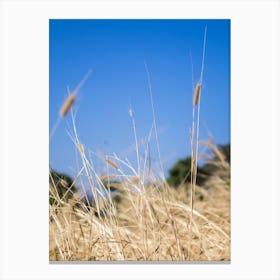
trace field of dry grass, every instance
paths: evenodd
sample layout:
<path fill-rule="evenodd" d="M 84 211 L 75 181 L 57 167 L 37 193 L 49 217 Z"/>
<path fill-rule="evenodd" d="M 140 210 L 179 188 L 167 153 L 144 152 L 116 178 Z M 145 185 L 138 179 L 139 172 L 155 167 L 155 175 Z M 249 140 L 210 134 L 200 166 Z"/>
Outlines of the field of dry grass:
<path fill-rule="evenodd" d="M 122 182 L 114 185 L 118 191 L 118 196 L 122 200 L 112 199 L 110 195 L 104 198 L 97 196 L 94 204 L 90 206 L 77 193 L 67 201 L 62 200 L 56 195 L 53 187 L 52 195 L 56 198 L 56 203 L 50 207 L 50 219 L 49 234 L 50 238 L 49 255 L 51 261 L 61 260 L 76 261 L 109 261 L 120 260 L 143 261 L 180 261 L 184 260 L 199 261 L 213 261 L 230 260 L 230 169 L 227 162 L 216 162 L 219 168 L 206 182 L 202 187 L 196 186 L 195 195 L 195 202 L 192 221 L 190 226 L 191 209 L 190 204 L 190 188 L 183 185 L 177 189 L 169 187 L 166 182 L 151 181 L 145 185 L 135 177 L 125 176 Z M 98 187 L 102 186 L 102 178 L 98 177 L 101 183 Z M 116 173 L 121 173 L 120 169 L 115 169 Z M 114 168 L 118 168 L 116 162 Z"/>

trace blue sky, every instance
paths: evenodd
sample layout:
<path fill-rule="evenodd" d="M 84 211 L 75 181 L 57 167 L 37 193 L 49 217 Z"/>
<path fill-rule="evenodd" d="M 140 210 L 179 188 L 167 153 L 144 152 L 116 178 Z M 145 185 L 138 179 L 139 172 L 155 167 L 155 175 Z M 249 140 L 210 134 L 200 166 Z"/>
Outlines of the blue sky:
<path fill-rule="evenodd" d="M 135 162 L 135 152 L 131 148 L 134 144 L 133 126 L 128 112 L 130 108 L 133 110 L 139 139 L 147 137 L 153 123 L 147 76 L 144 63 L 146 62 L 150 73 L 159 142 L 164 168 L 166 173 L 177 160 L 190 155 L 190 146 L 189 131 L 191 127 L 192 107 L 192 69 L 190 51 L 192 56 L 194 83 L 198 82 L 200 76 L 204 31 L 207 25 L 207 36 L 200 114 L 200 139 L 205 140 L 210 132 L 217 144 L 225 144 L 230 142 L 230 20 L 50 20 L 49 81 L 50 96 L 49 101 L 49 124 L 51 132 L 58 117 L 60 108 L 67 96 L 67 85 L 72 91 L 91 68 L 92 73 L 79 92 L 73 108 L 76 113 L 76 126 L 82 144 L 93 153 L 101 153 L 109 155 L 115 152 L 121 157 L 126 157 Z M 67 132 L 72 130 L 70 113 L 60 123 L 50 141 L 49 150 L 50 165 L 54 169 L 74 176 L 77 172 L 75 148 Z M 151 156 L 153 161 L 157 162 L 155 138 L 151 137 Z"/>

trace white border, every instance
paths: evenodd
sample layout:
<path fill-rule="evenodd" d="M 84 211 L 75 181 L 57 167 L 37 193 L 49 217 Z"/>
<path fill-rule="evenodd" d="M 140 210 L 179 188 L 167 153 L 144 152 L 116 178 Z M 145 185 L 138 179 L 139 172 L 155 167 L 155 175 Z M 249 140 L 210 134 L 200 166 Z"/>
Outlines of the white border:
<path fill-rule="evenodd" d="M 279 1 L 273 1 L 133 1 L 49 1 L 4 0 L 0 1 L 1 37 L 1 104 L 1 210 L 0 279 L 174 279 L 279 279 L 279 174 L 279 33 Z M 232 262 L 226 265 L 49 265 L 48 258 L 48 188 L 46 183 L 48 179 L 48 18 L 231 18 L 232 57 L 231 102 L 232 172 Z"/>

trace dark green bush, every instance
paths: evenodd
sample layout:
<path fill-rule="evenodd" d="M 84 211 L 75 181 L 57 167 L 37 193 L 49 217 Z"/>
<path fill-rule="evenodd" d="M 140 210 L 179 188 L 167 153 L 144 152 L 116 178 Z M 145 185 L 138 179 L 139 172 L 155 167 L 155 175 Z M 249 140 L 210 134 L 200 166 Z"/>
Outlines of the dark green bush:
<path fill-rule="evenodd" d="M 178 160 L 169 171 L 169 177 L 167 181 L 169 185 L 175 188 L 182 184 L 186 184 L 191 182 L 191 157 L 186 157 L 188 158 Z M 208 178 L 212 174 L 219 168 L 215 162 L 221 160 L 213 153 L 210 159 L 202 166 L 198 166 L 197 171 L 197 176 L 196 183 L 201 186 Z M 218 147 L 219 151 L 224 155 L 224 160 L 230 164 L 230 143 L 225 145 L 219 145 Z"/>
<path fill-rule="evenodd" d="M 57 172 L 53 170 L 52 169 L 49 173 L 49 186 L 50 188 L 54 188 L 56 189 L 55 193 L 59 194 L 59 198 L 67 200 L 73 197 L 73 193 L 77 191 L 77 189 L 73 182 L 72 178 L 66 174 Z M 49 204 L 52 205 L 55 203 L 55 197 L 49 191 Z"/>
<path fill-rule="evenodd" d="M 188 157 L 187 158 L 178 160 L 169 171 L 169 177 L 167 181 L 169 185 L 173 187 L 177 187 L 181 184 L 186 183 L 190 183 L 191 181 L 191 159 L 192 158 Z M 197 174 L 197 179 L 196 183 L 199 185 L 204 184 L 202 183 L 206 180 L 208 175 L 209 175 L 207 171 L 202 168 L 198 167 Z"/>

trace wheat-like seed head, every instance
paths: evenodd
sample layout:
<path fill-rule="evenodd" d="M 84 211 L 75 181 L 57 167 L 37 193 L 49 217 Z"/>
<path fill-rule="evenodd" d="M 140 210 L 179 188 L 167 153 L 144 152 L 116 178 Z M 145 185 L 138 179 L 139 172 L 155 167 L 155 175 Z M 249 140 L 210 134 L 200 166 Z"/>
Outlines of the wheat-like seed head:
<path fill-rule="evenodd" d="M 74 93 L 70 95 L 66 100 L 60 110 L 60 116 L 62 117 L 66 116 L 66 115 L 70 109 L 73 104 L 75 100 L 76 95 Z"/>
<path fill-rule="evenodd" d="M 106 164 L 107 163 L 112 167 L 117 170 L 119 170 L 120 169 L 118 165 L 112 161 L 108 159 L 105 159 Z"/>
<path fill-rule="evenodd" d="M 102 182 L 103 180 L 103 182 L 109 179 L 114 178 L 117 176 L 114 174 L 107 174 L 109 175 L 104 175 L 99 177 Z"/>
<path fill-rule="evenodd" d="M 201 84 L 202 83 L 197 83 L 193 99 L 193 105 L 196 106 L 198 102 L 200 96 Z"/>

